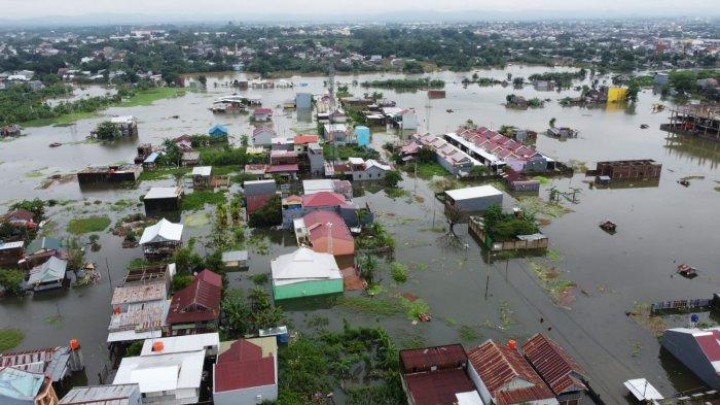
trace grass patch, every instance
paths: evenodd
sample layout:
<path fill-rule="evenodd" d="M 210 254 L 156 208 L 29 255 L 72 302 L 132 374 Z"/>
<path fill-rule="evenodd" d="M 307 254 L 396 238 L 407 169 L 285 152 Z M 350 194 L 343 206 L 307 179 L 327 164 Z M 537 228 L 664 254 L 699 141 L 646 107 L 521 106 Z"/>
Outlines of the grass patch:
<path fill-rule="evenodd" d="M 184 221 L 185 226 L 192 228 L 196 228 L 199 227 L 204 226 L 210 223 L 210 218 L 207 212 L 199 212 L 185 216 Z"/>
<path fill-rule="evenodd" d="M 268 274 L 264 273 L 262 274 L 257 274 L 249 276 L 249 278 L 254 284 L 259 285 L 263 285 L 268 283 L 269 279 L 269 278 Z"/>
<path fill-rule="evenodd" d="M 182 211 L 196 211 L 204 208 L 205 204 L 214 205 L 224 204 L 227 201 L 225 193 L 221 191 L 217 192 L 207 191 L 194 191 L 193 193 L 185 195 L 182 202 Z"/>
<path fill-rule="evenodd" d="M 145 106 L 150 106 L 155 101 L 168 98 L 185 96 L 185 91 L 180 89 L 169 87 L 154 87 L 149 89 L 136 91 L 134 95 L 123 101 L 120 105 L 122 107 Z"/>
<path fill-rule="evenodd" d="M 401 188 L 385 188 L 385 191 L 388 197 L 394 200 L 395 199 L 410 195 L 409 194 L 409 192 Z"/>
<path fill-rule="evenodd" d="M 398 283 L 402 283 L 406 282 L 408 278 L 408 273 L 407 275 L 408 268 L 405 264 L 395 261 L 391 262 L 391 275 L 394 281 Z"/>
<path fill-rule="evenodd" d="M 547 202 L 537 197 L 519 197 L 519 204 L 522 209 L 530 214 L 537 214 L 554 218 L 560 217 L 573 211 L 557 203 Z"/>
<path fill-rule="evenodd" d="M 425 163 L 417 163 L 417 176 L 423 178 L 431 178 L 434 176 L 438 176 L 443 177 L 452 175 L 448 171 L 439 164 L 435 162 L 429 162 Z M 409 164 L 404 167 L 406 172 L 410 174 L 415 173 L 416 169 L 416 164 Z"/>
<path fill-rule="evenodd" d="M 561 277 L 561 271 L 555 267 L 548 267 L 537 262 L 531 261 L 530 265 L 532 269 L 536 274 L 553 301 L 557 304 L 562 306 L 567 307 L 575 300 L 574 292 L 576 285 L 573 281 L 568 280 Z"/>
<path fill-rule="evenodd" d="M 652 314 L 650 310 L 651 306 L 649 303 L 639 302 L 635 302 L 632 310 L 627 312 L 628 315 L 640 325 L 650 331 L 654 336 L 658 337 L 662 336 L 664 332 L 668 327 L 666 320 L 661 316 Z"/>
<path fill-rule="evenodd" d="M 511 326 L 512 322 L 512 311 L 510 305 L 507 301 L 501 301 L 499 309 L 500 315 L 501 329 L 505 330 Z"/>
<path fill-rule="evenodd" d="M 411 300 L 403 297 L 401 301 L 403 307 L 406 311 L 408 318 L 409 319 L 414 321 L 419 319 L 423 315 L 430 315 L 430 306 L 424 300 L 420 299 Z"/>
<path fill-rule="evenodd" d="M 548 259 L 552 261 L 559 261 L 563 259 L 563 257 L 558 251 L 554 250 L 550 249 L 552 250 L 548 250 L 547 255 Z"/>
<path fill-rule="evenodd" d="M 67 227 L 67 232 L 74 234 L 81 234 L 104 231 L 111 223 L 110 217 L 105 216 L 91 216 L 93 217 L 79 218 L 75 218 L 70 221 Z"/>
<path fill-rule="evenodd" d="M 37 119 L 25 122 L 22 125 L 25 127 L 38 127 L 54 125 L 55 126 L 64 126 L 69 125 L 79 120 L 92 118 L 98 116 L 98 112 L 75 112 L 53 118 Z"/>
<path fill-rule="evenodd" d="M 470 342 L 478 340 L 483 336 L 477 331 L 477 329 L 471 326 L 466 325 L 462 325 L 457 329 L 459 337 L 462 341 L 466 342 Z"/>
<path fill-rule="evenodd" d="M 384 316 L 391 316 L 399 314 L 401 310 L 401 308 L 398 304 L 396 299 L 381 297 L 374 297 L 376 298 L 359 296 L 355 297 L 349 296 L 343 296 L 338 298 L 337 305 L 353 312 L 359 312 L 373 315 Z"/>
<path fill-rule="evenodd" d="M 231 166 L 213 166 L 212 169 L 212 175 L 217 176 L 225 176 L 230 174 L 239 172 L 239 168 L 236 166 L 229 165 Z"/>
<path fill-rule="evenodd" d="M 4 328 L 0 330 L 0 352 L 3 352 L 7 350 L 12 349 L 19 345 L 23 341 L 24 337 L 24 333 L 20 329 L 10 328 Z"/>
<path fill-rule="evenodd" d="M 548 185 L 552 182 L 551 181 L 549 178 L 542 176 L 535 176 L 534 179 L 535 180 L 539 182 L 542 186 Z"/>
<path fill-rule="evenodd" d="M 585 162 L 577 160 L 570 160 L 568 165 L 576 172 L 584 173 L 587 172 L 588 168 Z"/>
<path fill-rule="evenodd" d="M 149 171 L 143 171 L 140 175 L 138 179 L 140 181 L 149 181 L 166 179 L 170 178 L 174 176 L 184 176 L 191 172 L 190 168 L 183 167 L 181 168 L 165 168 L 157 169 Z"/>

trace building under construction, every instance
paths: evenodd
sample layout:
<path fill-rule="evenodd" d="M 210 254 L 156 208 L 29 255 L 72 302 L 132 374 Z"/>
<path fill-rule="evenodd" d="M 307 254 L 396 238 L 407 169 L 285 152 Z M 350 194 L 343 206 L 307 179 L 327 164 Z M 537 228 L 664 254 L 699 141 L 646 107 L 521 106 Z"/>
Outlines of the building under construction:
<path fill-rule="evenodd" d="M 720 141 L 720 104 L 691 104 L 693 105 L 679 106 L 671 110 L 670 123 L 662 125 L 660 129 L 672 132 L 687 135 L 694 135 L 715 140 Z"/>
<path fill-rule="evenodd" d="M 648 179 L 655 179 L 660 177 L 662 169 L 662 164 L 656 162 L 650 159 L 643 160 L 626 160 L 598 162 L 595 171 L 590 171 L 586 174 L 604 177 L 613 180 Z"/>

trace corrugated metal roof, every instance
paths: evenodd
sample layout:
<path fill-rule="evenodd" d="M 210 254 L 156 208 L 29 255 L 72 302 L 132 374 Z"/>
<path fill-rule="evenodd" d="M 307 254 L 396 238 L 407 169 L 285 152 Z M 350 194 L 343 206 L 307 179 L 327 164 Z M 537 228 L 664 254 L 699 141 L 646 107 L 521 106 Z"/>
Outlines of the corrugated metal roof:
<path fill-rule="evenodd" d="M 430 372 L 402 375 L 406 383 L 409 394 L 412 398 L 415 405 L 426 405 L 455 404 L 457 400 L 456 394 L 464 392 L 475 391 L 475 387 L 463 369 L 449 369 L 435 372 Z"/>
<path fill-rule="evenodd" d="M 192 322 L 209 321 L 218 318 L 221 298 L 221 280 L 217 274 L 213 273 L 206 269 L 197 276 L 195 278 L 190 285 L 174 294 L 166 322 L 171 325 L 176 324 Z"/>
<path fill-rule="evenodd" d="M 434 367 L 437 369 L 456 368 L 461 366 L 467 363 L 468 358 L 462 344 L 452 344 L 441 346 L 401 350 L 400 353 L 401 367 L 403 372 L 408 373 L 427 371 Z"/>
<path fill-rule="evenodd" d="M 336 256 L 346 255 L 350 255 L 355 253 L 354 239 L 351 234 L 349 229 L 342 218 L 336 212 L 318 210 L 305 215 L 303 218 L 304 223 L 309 232 L 309 237 L 314 251 L 322 253 L 331 253 Z M 329 240 L 332 236 L 332 241 Z"/>
<path fill-rule="evenodd" d="M 557 396 L 567 391 L 581 391 L 586 389 L 584 384 L 577 378 L 584 378 L 584 371 L 567 352 L 556 343 L 545 336 L 539 333 L 528 340 L 522 347 L 526 357 L 544 380 L 550 387 Z"/>
<path fill-rule="evenodd" d="M 51 282 L 64 279 L 66 275 L 66 271 L 68 262 L 51 256 L 49 260 L 41 265 L 36 267 L 31 270 L 29 275 L 28 284 L 33 285 L 33 284 Z"/>
<path fill-rule="evenodd" d="M 248 252 L 244 250 L 240 251 L 235 251 L 223 252 L 222 255 L 222 261 L 224 262 L 237 261 L 244 261 L 248 260 Z"/>
<path fill-rule="evenodd" d="M 44 373 L 33 373 L 14 368 L 6 367 L 0 369 L 0 402 L 4 402 L 3 397 L 33 402 L 37 394 L 41 388 L 45 379 Z"/>
<path fill-rule="evenodd" d="M 338 193 L 321 191 L 313 194 L 303 196 L 303 207 L 341 206 L 349 205 L 348 203 L 343 195 Z"/>
<path fill-rule="evenodd" d="M 59 401 L 58 405 L 91 405 L 95 404 L 100 405 L 124 405 L 129 404 L 129 397 L 135 395 L 140 396 L 139 384 L 119 384 L 117 385 L 103 385 L 74 387 Z"/>
<path fill-rule="evenodd" d="M 154 243 L 170 241 L 177 242 L 181 241 L 183 229 L 184 228 L 183 224 L 175 224 L 163 218 L 157 223 L 149 227 L 145 228 L 138 244 L 143 245 L 149 243 Z"/>
<path fill-rule="evenodd" d="M 276 380 L 275 360 L 273 355 L 263 357 L 262 348 L 244 339 L 233 342 L 229 349 L 219 355 L 215 366 L 214 375 L 215 381 L 214 388 L 214 392 L 221 392 L 275 384 Z"/>
<path fill-rule="evenodd" d="M 530 365 L 518 351 L 488 340 L 481 345 L 468 351 L 468 358 L 497 404 L 502 405 L 517 404 L 533 400 L 554 399 L 554 395 Z M 520 380 L 530 384 L 530 387 L 519 389 L 506 389 L 507 385 L 516 380 Z"/>
<path fill-rule="evenodd" d="M 153 187 L 144 197 L 145 200 L 152 199 L 161 199 L 178 198 L 180 195 L 180 191 L 178 187 Z"/>
<path fill-rule="evenodd" d="M 0 367 L 13 367 L 27 371 L 38 372 L 43 372 L 48 375 L 55 382 L 62 380 L 69 372 L 68 364 L 70 356 L 70 350 L 67 346 L 16 352 L 7 352 L 0 355 Z"/>
<path fill-rule="evenodd" d="M 220 343 L 219 333 L 204 333 L 199 334 L 168 337 L 146 340 L 143 345 L 140 356 L 148 356 L 175 353 L 191 352 L 203 349 L 211 348 L 213 351 L 217 351 Z M 156 342 L 163 342 L 163 347 L 162 351 L 154 351 L 153 348 Z"/>

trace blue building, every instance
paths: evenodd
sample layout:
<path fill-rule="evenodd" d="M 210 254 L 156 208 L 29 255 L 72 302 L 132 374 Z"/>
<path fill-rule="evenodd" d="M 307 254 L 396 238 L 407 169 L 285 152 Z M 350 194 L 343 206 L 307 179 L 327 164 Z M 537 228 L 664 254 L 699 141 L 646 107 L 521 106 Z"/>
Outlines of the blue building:
<path fill-rule="evenodd" d="M 219 124 L 214 125 L 208 129 L 208 134 L 213 137 L 226 137 L 228 136 L 228 132 L 227 128 L 223 125 Z"/>
<path fill-rule="evenodd" d="M 365 126 L 357 126 L 355 129 L 355 135 L 357 140 L 358 146 L 369 146 L 371 139 L 371 133 L 369 128 Z"/>

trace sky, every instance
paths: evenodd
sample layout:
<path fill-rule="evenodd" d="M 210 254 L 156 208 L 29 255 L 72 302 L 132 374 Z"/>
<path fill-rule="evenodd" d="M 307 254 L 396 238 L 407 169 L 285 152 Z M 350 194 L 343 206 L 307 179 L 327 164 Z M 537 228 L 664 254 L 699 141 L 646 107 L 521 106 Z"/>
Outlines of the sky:
<path fill-rule="evenodd" d="M 710 13 L 717 15 L 718 11 L 713 5 L 717 0 L 497 0 L 302 0 L 151 0 L 0 0 L 5 19 L 28 19 L 52 16 L 79 16 L 91 14 L 130 14 L 137 13 L 147 15 L 223 15 L 241 21 L 243 14 L 264 15 L 282 14 L 345 15 L 382 13 L 408 10 L 419 11 L 439 11 L 456 12 L 466 10 L 487 10 L 504 12 L 559 11 L 565 14 L 576 12 L 585 16 L 596 12 L 605 15 L 621 16 L 649 13 L 656 14 L 678 13 L 678 5 L 682 4 L 681 14 L 686 15 L 706 15 Z"/>

